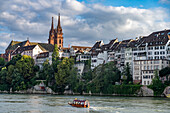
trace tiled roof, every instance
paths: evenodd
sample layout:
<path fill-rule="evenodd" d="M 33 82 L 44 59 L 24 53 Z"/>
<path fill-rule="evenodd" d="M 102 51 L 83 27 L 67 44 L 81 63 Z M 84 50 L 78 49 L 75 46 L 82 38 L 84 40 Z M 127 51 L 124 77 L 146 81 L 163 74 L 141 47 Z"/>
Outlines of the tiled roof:
<path fill-rule="evenodd" d="M 142 39 L 143 42 L 142 43 L 146 43 L 144 44 L 148 43 L 148 46 L 156 46 L 165 45 L 168 41 L 169 39 L 170 41 L 170 30 L 162 30 L 164 31 L 159 31 L 151 33 L 149 36 L 142 38 L 143 40 Z M 146 45 L 142 44 L 140 46 L 140 47 L 144 47 Z"/>
<path fill-rule="evenodd" d="M 33 50 L 36 45 L 30 45 L 32 46 L 27 46 L 19 47 L 11 54 L 13 55 L 20 54 L 24 51 L 26 51 Z"/>
<path fill-rule="evenodd" d="M 74 49 L 77 48 L 82 49 L 80 48 L 87 49 L 88 48 L 89 49 L 93 48 L 91 47 L 79 46 L 72 46 L 70 47 Z"/>
<path fill-rule="evenodd" d="M 12 40 L 10 44 L 8 46 L 6 50 L 14 50 L 18 47 L 20 46 L 21 47 L 25 45 L 28 40 L 22 42 L 18 41 L 14 41 Z"/>
<path fill-rule="evenodd" d="M 124 48 L 128 47 L 128 46 L 132 40 L 133 39 L 127 39 L 129 40 L 124 40 L 119 43 L 119 45 L 117 45 L 117 47 L 113 50 L 121 50 L 119 49 Z"/>
<path fill-rule="evenodd" d="M 92 50 L 100 47 L 101 41 L 97 41 L 91 49 Z"/>
<path fill-rule="evenodd" d="M 42 43 L 38 43 L 38 45 L 39 45 L 41 49 L 45 51 L 52 52 L 53 52 L 54 46 L 52 44 Z M 41 48 L 41 47 L 42 47 L 43 48 Z M 46 50 L 44 50 L 44 49 L 45 49 Z"/>

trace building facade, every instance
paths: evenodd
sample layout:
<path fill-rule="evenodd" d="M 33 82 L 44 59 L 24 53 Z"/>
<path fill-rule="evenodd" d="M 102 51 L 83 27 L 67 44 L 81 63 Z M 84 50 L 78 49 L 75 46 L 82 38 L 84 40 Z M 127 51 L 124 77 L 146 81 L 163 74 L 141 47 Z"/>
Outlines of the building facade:
<path fill-rule="evenodd" d="M 60 48 L 63 48 L 63 34 L 61 25 L 60 20 L 60 13 L 58 16 L 58 23 L 57 28 L 54 29 L 53 21 L 53 17 L 52 16 L 52 21 L 51 28 L 49 32 L 49 36 L 48 43 L 53 45 L 58 44 L 56 45 Z"/>

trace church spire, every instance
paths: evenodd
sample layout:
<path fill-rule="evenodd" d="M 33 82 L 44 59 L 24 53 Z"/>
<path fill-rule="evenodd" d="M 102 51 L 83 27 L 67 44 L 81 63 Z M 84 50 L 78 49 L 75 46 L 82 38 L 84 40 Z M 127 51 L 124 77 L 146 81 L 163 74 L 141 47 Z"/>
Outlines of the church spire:
<path fill-rule="evenodd" d="M 53 30 L 54 29 L 53 24 L 53 16 L 52 19 L 51 30 Z"/>
<path fill-rule="evenodd" d="M 56 26 L 61 28 L 60 19 L 60 12 L 58 15 L 58 26 Z"/>
<path fill-rule="evenodd" d="M 60 12 L 58 15 L 58 22 L 57 29 L 57 33 L 62 33 L 62 29 L 60 21 Z"/>

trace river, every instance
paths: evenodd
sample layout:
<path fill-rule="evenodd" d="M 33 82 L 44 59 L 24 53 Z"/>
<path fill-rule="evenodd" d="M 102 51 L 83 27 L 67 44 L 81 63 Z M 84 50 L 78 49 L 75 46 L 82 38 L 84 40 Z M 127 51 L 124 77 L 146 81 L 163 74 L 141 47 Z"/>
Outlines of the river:
<path fill-rule="evenodd" d="M 166 98 L 144 97 L 121 97 L 101 96 L 74 96 L 54 95 L 36 95 L 8 94 L 0 94 L 0 113 L 170 113 L 170 99 Z M 90 108 L 79 108 L 73 107 L 69 105 L 68 104 L 69 100 L 71 103 L 74 98 L 82 99 L 86 99 L 90 101 Z"/>

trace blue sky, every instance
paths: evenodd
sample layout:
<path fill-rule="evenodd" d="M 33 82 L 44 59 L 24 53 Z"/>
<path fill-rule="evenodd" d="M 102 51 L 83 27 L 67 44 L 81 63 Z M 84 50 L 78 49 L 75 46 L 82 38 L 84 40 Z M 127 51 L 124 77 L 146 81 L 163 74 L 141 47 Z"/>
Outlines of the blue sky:
<path fill-rule="evenodd" d="M 63 29 L 64 37 L 64 46 L 68 48 L 68 45 L 91 46 L 98 40 L 103 40 L 106 44 L 112 39 L 116 38 L 120 41 L 124 39 L 133 39 L 140 36 L 147 35 L 155 31 L 158 31 L 166 29 L 170 29 L 170 0 L 23 0 L 1 0 L 0 3 L 0 53 L 4 53 L 5 49 L 12 40 L 25 41 L 29 36 L 30 42 L 40 42 L 47 43 L 50 28 L 51 24 L 51 17 L 54 16 L 54 23 L 57 27 L 57 16 L 59 12 L 61 15 L 61 24 Z"/>
<path fill-rule="evenodd" d="M 88 3 L 86 4 L 91 4 L 98 3 L 103 4 L 107 6 L 112 6 L 119 7 L 117 6 L 131 7 L 144 8 L 148 9 L 149 8 L 161 7 L 165 7 L 168 8 L 169 6 L 168 2 L 170 1 L 168 0 L 79 0 L 77 1 Z"/>

